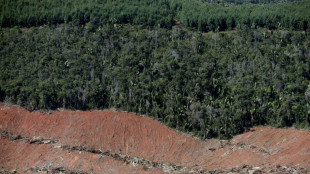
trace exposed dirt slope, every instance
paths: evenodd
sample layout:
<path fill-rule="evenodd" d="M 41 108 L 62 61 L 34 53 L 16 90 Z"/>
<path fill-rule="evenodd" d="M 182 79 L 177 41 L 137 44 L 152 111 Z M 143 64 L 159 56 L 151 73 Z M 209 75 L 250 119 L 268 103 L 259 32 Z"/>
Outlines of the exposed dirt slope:
<path fill-rule="evenodd" d="M 206 173 L 215 171 L 225 173 L 229 171 L 249 171 L 260 170 L 264 172 L 281 171 L 298 171 L 306 173 L 310 166 L 310 132 L 290 129 L 278 129 L 263 127 L 257 127 L 246 133 L 238 136 L 229 141 L 208 140 L 204 142 L 178 133 L 165 127 L 161 124 L 146 117 L 137 116 L 131 113 L 110 111 L 59 111 L 48 114 L 37 112 L 30 112 L 20 107 L 0 105 L 0 128 L 1 132 L 0 147 L 0 169 L 7 171 L 15 170 L 19 173 L 26 171 L 31 172 L 45 171 L 56 172 L 63 171 L 67 173 L 73 172 L 96 173 L 153 173 L 176 172 L 193 173 L 202 172 Z M 290 166 L 294 168 L 282 168 L 278 166 Z"/>

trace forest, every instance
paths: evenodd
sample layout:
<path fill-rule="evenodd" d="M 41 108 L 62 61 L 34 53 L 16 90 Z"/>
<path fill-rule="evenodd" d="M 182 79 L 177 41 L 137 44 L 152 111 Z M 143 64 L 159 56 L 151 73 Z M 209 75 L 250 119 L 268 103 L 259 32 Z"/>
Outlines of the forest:
<path fill-rule="evenodd" d="M 200 0 L 203 2 L 213 3 L 217 3 L 220 4 L 220 3 L 228 5 L 227 4 L 233 5 L 231 4 L 235 5 L 250 4 L 271 4 L 287 2 L 300 1 L 302 0 Z"/>
<path fill-rule="evenodd" d="M 249 3 L 229 5 L 221 3 L 189 0 L 134 0 L 130 1 L 118 0 L 79 0 L 78 4 L 70 0 L 63 1 L 37 0 L 1 0 L 0 37 L 0 101 L 17 104 L 31 110 L 53 110 L 59 108 L 87 110 L 113 108 L 147 115 L 171 127 L 194 135 L 203 139 L 216 137 L 221 138 L 230 138 L 234 135 L 242 132 L 255 125 L 268 125 L 276 127 L 285 127 L 310 128 L 310 38 L 309 34 L 310 8 L 310 1 L 263 3 Z"/>
<path fill-rule="evenodd" d="M 1 12 L 0 23 L 2 27 L 8 27 L 21 26 L 26 27 L 46 25 L 53 25 L 63 23 L 74 22 L 79 25 L 84 25 L 89 22 L 94 21 L 105 24 L 129 24 L 136 25 L 153 26 L 171 29 L 177 19 L 186 27 L 201 31 L 222 31 L 235 29 L 239 29 L 245 26 L 254 28 L 261 27 L 271 29 L 290 29 L 302 31 L 308 30 L 310 25 L 310 2 L 307 0 L 302 1 L 268 0 L 257 0 L 256 4 L 248 3 L 232 6 L 227 3 L 210 3 L 202 1 L 192 0 L 131 0 L 129 1 L 121 0 L 28 0 L 0 0 L 0 6 Z M 238 0 L 243 2 L 247 2 L 250 0 Z"/>

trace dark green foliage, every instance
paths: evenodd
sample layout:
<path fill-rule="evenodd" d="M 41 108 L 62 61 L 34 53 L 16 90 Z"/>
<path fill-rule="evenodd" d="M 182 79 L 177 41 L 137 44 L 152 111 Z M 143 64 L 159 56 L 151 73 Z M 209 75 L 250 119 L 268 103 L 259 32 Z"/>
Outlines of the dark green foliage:
<path fill-rule="evenodd" d="M 257 28 L 262 27 L 274 30 L 275 29 L 281 29 L 308 30 L 310 23 L 310 1 L 294 2 L 289 2 L 271 5 L 247 5 L 234 6 L 219 4 L 213 4 L 196 1 L 183 1 L 182 8 L 177 14 L 177 17 L 183 25 L 202 31 L 219 31 L 230 30 L 235 28 L 240 29 L 245 27 L 248 28 Z"/>
<path fill-rule="evenodd" d="M 287 2 L 300 1 L 302 0 L 200 0 L 203 2 L 215 3 L 222 4 L 226 4 L 224 5 L 230 4 L 228 5 L 233 4 L 239 5 L 244 4 L 271 4 Z"/>
<path fill-rule="evenodd" d="M 113 107 L 148 115 L 180 130 L 192 132 L 203 138 L 212 137 L 230 137 L 254 125 L 271 125 L 279 127 L 291 126 L 304 127 L 309 126 L 310 120 L 310 40 L 308 32 L 286 31 L 269 31 L 265 29 L 247 29 L 234 32 L 203 34 L 199 32 L 189 32 L 180 27 L 174 27 L 170 30 L 159 28 L 148 29 L 144 27 L 125 25 L 108 25 L 96 24 L 92 22 L 79 26 L 75 22 L 53 26 L 49 26 L 26 28 L 0 28 L 0 100 L 9 101 L 26 107 L 30 109 L 54 109 L 60 107 L 75 109 L 101 109 Z"/>
<path fill-rule="evenodd" d="M 194 0 L 74 0 L 0 0 L 0 26 L 12 28 L 0 28 L 0 101 L 9 101 L 32 109 L 54 109 L 59 107 L 75 109 L 101 109 L 114 107 L 125 110 L 149 115 L 177 129 L 192 132 L 202 138 L 215 137 L 227 138 L 241 132 L 254 125 L 261 125 L 308 127 L 310 122 L 310 40 L 309 36 L 310 14 L 310 1 L 287 2 L 293 0 L 202 0 L 198 1 Z M 203 34 L 197 31 L 216 31 Z"/>
<path fill-rule="evenodd" d="M 1 15 L 0 22 L 1 26 L 12 26 L 16 25 L 25 26 L 37 26 L 47 24 L 56 24 L 73 21 L 77 24 L 84 24 L 89 22 L 93 22 L 93 25 L 99 23 L 125 23 L 138 24 L 152 26 L 159 26 L 167 28 L 172 28 L 174 12 L 170 8 L 168 0 L 149 0 L 145 1 L 139 0 L 132 0 L 128 1 L 122 0 L 1 0 L 0 3 Z"/>
<path fill-rule="evenodd" d="M 224 2 L 219 4 L 193 0 L 127 0 L 52 0 L 0 0 L 0 24 L 2 27 L 23 26 L 36 26 L 58 24 L 69 22 L 75 22 L 76 25 L 83 25 L 91 21 L 93 26 L 100 23 L 119 24 L 126 24 L 162 27 L 171 29 L 174 24 L 174 20 L 180 21 L 183 26 L 202 31 L 218 31 L 231 30 L 237 28 L 239 29 L 243 27 L 252 28 L 262 27 L 270 29 L 291 29 L 303 31 L 309 29 L 310 23 L 310 1 L 306 0 L 302 1 L 294 2 L 281 1 L 282 3 L 257 4 L 255 3 L 266 3 L 268 0 L 250 0 L 254 4 L 234 5 Z M 273 0 L 271 2 L 281 2 L 279 0 Z M 239 4 L 240 0 L 233 3 Z M 250 2 L 247 0 L 241 2 Z"/>

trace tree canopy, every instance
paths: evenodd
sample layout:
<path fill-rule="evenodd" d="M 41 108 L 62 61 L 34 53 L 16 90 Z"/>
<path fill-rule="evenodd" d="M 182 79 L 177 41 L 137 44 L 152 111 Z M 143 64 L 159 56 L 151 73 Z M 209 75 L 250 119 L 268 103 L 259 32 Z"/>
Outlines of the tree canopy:
<path fill-rule="evenodd" d="M 100 24 L 95 26 L 91 22 L 79 27 L 73 23 L 63 24 L 51 27 L 47 26 L 27 28 L 2 28 L 0 46 L 0 99 L 24 106 L 31 110 L 42 109 L 53 109 L 61 107 L 75 109 L 101 109 L 113 107 L 142 114 L 146 114 L 171 126 L 184 131 L 191 132 L 202 138 L 219 137 L 226 138 L 241 132 L 254 125 L 262 125 L 308 127 L 310 122 L 310 49 L 310 40 L 308 32 L 288 31 L 283 30 L 275 31 L 269 31 L 265 29 L 247 29 L 234 32 L 210 33 L 190 32 L 179 26 L 175 26 L 171 30 L 160 28 L 147 29 L 141 26 Z"/>
<path fill-rule="evenodd" d="M 310 1 L 307 0 L 294 2 L 279 0 L 268 1 L 266 0 L 241 0 L 245 4 L 237 5 L 229 5 L 230 0 L 222 1 L 227 3 L 210 3 L 205 1 L 189 0 L 132 0 L 128 1 L 122 0 L 28 0 L 1 0 L 0 7 L 1 11 L 0 24 L 2 27 L 23 26 L 25 27 L 58 24 L 69 22 L 74 22 L 78 25 L 83 25 L 89 22 L 109 24 L 126 24 L 162 27 L 171 29 L 177 19 L 183 26 L 202 31 L 221 31 L 244 27 L 262 27 L 270 29 L 284 29 L 305 30 L 309 29 L 310 21 Z M 270 3 L 272 2 L 283 2 L 281 3 Z M 245 2 L 251 2 L 250 4 Z"/>
<path fill-rule="evenodd" d="M 309 33 L 310 17 L 310 1 L 272 0 L 177 0 L 18 0 L 0 0 L 0 101 L 16 103 L 31 110 L 64 108 L 75 109 L 95 109 L 116 108 L 148 115 L 177 129 L 195 134 L 203 139 L 213 137 L 228 138 L 255 125 L 270 125 L 278 127 L 292 126 L 309 129 L 310 119 L 310 43 Z"/>

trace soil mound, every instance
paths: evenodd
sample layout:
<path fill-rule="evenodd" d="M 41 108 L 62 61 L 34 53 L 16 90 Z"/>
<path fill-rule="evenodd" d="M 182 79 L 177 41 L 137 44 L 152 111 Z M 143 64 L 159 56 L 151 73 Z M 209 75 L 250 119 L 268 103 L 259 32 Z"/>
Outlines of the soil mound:
<path fill-rule="evenodd" d="M 0 147 L 0 169 L 4 172 L 14 172 L 21 173 L 25 172 L 78 173 L 169 173 L 179 172 L 184 173 L 209 173 L 216 172 L 220 173 L 235 172 L 261 172 L 265 173 L 280 172 L 293 172 L 308 173 L 310 168 L 310 132 L 291 129 L 277 129 L 265 127 L 256 127 L 247 132 L 228 141 L 211 140 L 203 141 L 180 134 L 147 117 L 138 116 L 132 113 L 109 111 L 56 111 L 52 113 L 30 112 L 20 107 L 0 105 L 0 128 L 1 132 Z"/>

